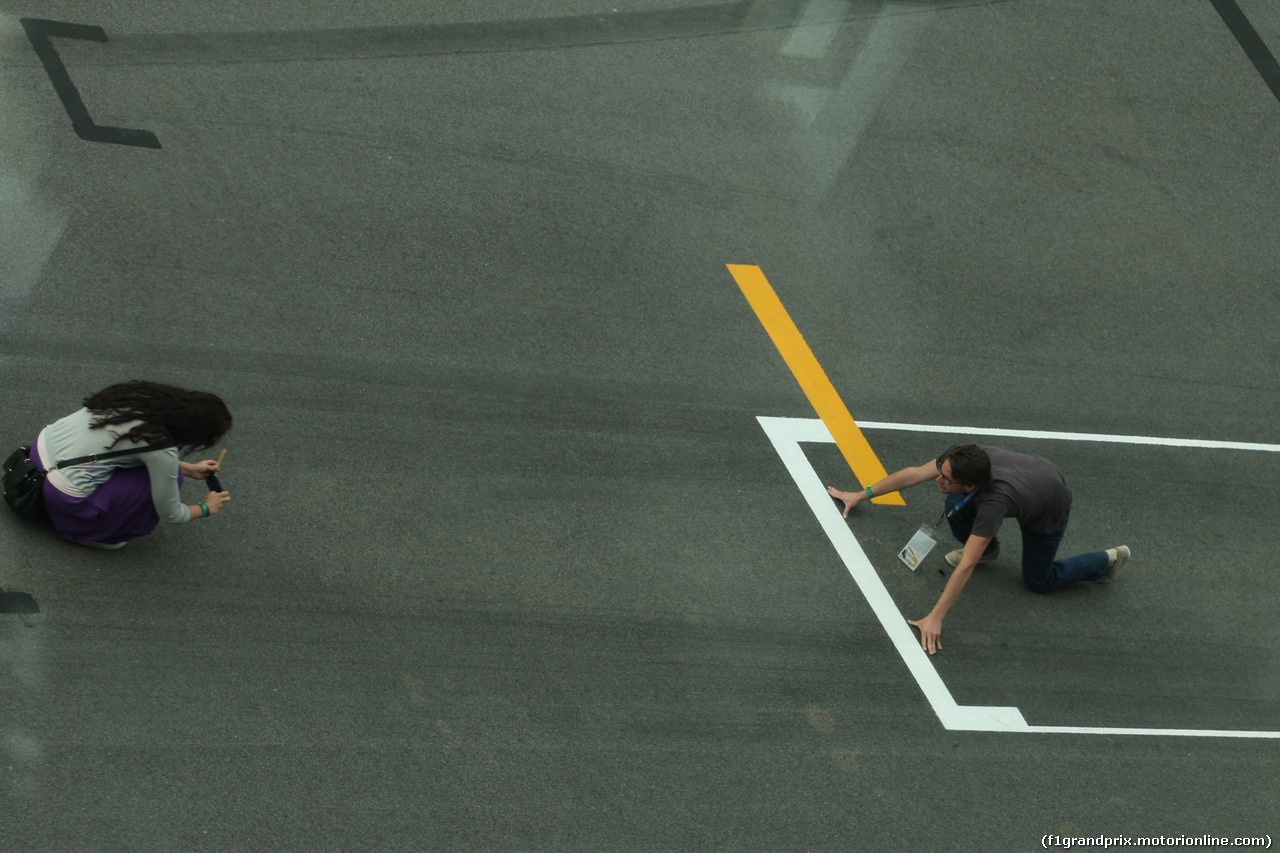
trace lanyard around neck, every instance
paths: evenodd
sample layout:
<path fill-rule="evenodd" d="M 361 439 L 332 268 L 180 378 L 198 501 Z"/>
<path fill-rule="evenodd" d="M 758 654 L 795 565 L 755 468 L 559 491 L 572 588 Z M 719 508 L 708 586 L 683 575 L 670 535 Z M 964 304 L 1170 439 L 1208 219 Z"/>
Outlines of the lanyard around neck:
<path fill-rule="evenodd" d="M 980 487 L 970 492 L 954 506 L 949 510 L 944 510 L 944 512 L 935 524 L 935 528 L 941 525 L 943 521 L 947 520 L 956 512 L 962 508 L 980 491 Z"/>

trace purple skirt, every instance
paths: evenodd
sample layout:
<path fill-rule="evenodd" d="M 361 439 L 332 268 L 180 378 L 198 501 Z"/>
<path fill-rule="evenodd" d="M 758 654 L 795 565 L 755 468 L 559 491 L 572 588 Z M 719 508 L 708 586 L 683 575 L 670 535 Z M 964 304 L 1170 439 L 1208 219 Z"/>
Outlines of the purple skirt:
<path fill-rule="evenodd" d="M 67 495 L 46 480 L 43 489 L 48 516 L 58 534 L 71 542 L 96 542 L 114 544 L 150 534 L 159 522 L 152 497 L 149 473 L 145 466 L 133 468 L 119 468 L 90 494 L 79 498 Z M 34 441 L 28 457 L 38 466 L 44 468 Z M 178 483 L 180 488 L 184 477 L 179 472 Z"/>

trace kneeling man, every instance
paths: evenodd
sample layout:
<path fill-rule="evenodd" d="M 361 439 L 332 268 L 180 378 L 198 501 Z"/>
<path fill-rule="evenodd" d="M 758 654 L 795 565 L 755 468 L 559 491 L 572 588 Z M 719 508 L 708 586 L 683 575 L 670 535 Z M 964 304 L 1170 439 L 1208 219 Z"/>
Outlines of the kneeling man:
<path fill-rule="evenodd" d="M 976 565 L 996 559 L 1000 550 L 998 531 L 1005 518 L 1017 519 L 1023 539 L 1022 569 L 1025 586 L 1036 592 L 1046 592 L 1080 581 L 1110 582 L 1131 554 L 1126 545 L 1058 560 L 1055 555 L 1066 529 L 1073 496 L 1054 464 L 1043 458 L 984 445 L 955 445 L 921 466 L 902 469 L 859 492 L 846 492 L 828 486 L 829 494 L 844 504 L 844 518 L 863 500 L 918 485 L 932 479 L 946 496 L 945 511 L 952 533 L 963 546 L 945 557 L 955 569 L 933 610 L 921 620 L 908 622 L 920 630 L 922 647 L 932 655 L 940 648 L 941 623 L 959 596 Z"/>

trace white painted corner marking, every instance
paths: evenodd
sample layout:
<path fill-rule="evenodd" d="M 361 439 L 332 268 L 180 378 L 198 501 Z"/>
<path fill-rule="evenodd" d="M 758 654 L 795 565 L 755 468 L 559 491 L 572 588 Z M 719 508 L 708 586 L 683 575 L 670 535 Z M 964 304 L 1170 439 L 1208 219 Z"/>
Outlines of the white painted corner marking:
<path fill-rule="evenodd" d="M 760 416 L 758 420 L 815 516 L 943 725 L 948 730 L 969 731 L 1260 738 L 1280 738 L 1280 732 L 1217 730 L 1029 726 L 1018 708 L 994 706 L 961 706 L 957 704 L 889 593 L 800 446 L 804 442 L 833 444 L 834 440 L 821 419 L 776 418 Z M 906 426 L 862 423 L 863 428 L 912 428 Z M 920 427 L 918 431 L 944 431 L 940 428 Z M 1064 437 L 1068 434 L 1042 434 L 1037 437 Z M 1271 449 L 1270 445 L 1257 445 L 1247 449 Z M 985 434 L 970 429 L 969 434 Z M 1163 443 L 1158 440 L 1139 443 Z"/>

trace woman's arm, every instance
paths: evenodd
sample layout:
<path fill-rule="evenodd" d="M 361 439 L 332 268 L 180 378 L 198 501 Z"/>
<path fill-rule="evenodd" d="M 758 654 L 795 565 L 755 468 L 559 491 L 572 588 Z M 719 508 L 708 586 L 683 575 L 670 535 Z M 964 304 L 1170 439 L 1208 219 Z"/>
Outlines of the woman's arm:
<path fill-rule="evenodd" d="M 184 505 L 179 495 L 178 473 L 200 480 L 206 479 L 210 472 L 219 470 L 216 461 L 208 460 L 198 463 L 189 463 L 177 458 L 177 448 L 173 448 L 139 455 L 146 465 L 150 478 L 153 503 L 160 518 L 170 523 L 182 523 L 207 516 L 200 504 Z M 210 492 L 203 500 L 209 516 L 216 515 L 229 500 L 229 492 Z"/>
<path fill-rule="evenodd" d="M 207 507 L 207 516 L 216 515 L 230 499 L 229 492 L 210 492 L 205 498 L 203 507 L 199 504 L 187 506 L 186 508 L 190 514 L 190 520 L 206 517 L 205 507 Z"/>
<path fill-rule="evenodd" d="M 229 499 L 229 493 L 224 491 L 216 492 L 211 491 L 203 502 L 203 507 L 199 504 L 187 506 L 192 520 L 203 517 L 216 515 Z M 220 464 L 215 460 L 207 460 L 197 463 L 188 463 L 179 459 L 179 466 L 185 475 L 201 481 L 206 480 L 212 474 L 220 471 Z"/>
<path fill-rule="evenodd" d="M 181 464 L 176 447 L 140 454 L 138 457 L 147 468 L 150 480 L 152 500 L 158 516 L 167 523 L 182 523 L 191 520 L 190 508 L 182 504 L 179 493 L 178 478 Z"/>

